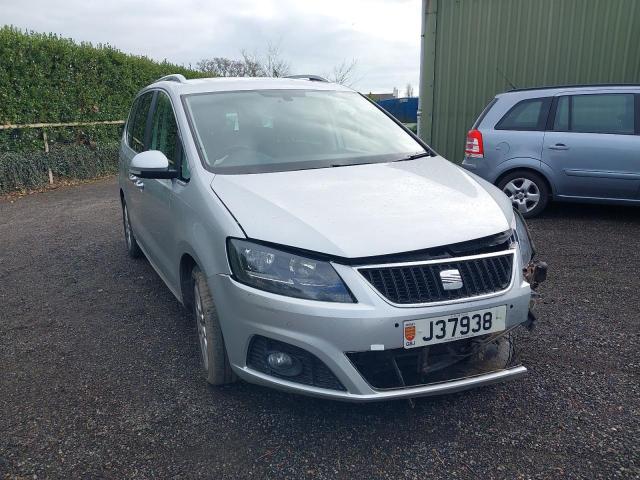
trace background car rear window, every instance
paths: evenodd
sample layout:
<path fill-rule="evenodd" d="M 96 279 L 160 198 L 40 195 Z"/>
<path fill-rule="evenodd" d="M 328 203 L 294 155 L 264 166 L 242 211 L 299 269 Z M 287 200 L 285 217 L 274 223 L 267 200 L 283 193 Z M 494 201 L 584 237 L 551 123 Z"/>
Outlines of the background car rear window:
<path fill-rule="evenodd" d="M 544 130 L 544 127 L 549 109 L 550 102 L 550 98 L 537 98 L 524 100 L 518 103 L 508 111 L 502 119 L 498 123 L 495 128 L 498 130 Z"/>
<path fill-rule="evenodd" d="M 634 123 L 634 94 L 590 94 L 586 95 L 563 96 L 559 98 L 554 125 L 554 130 L 587 133 L 634 134 Z"/>

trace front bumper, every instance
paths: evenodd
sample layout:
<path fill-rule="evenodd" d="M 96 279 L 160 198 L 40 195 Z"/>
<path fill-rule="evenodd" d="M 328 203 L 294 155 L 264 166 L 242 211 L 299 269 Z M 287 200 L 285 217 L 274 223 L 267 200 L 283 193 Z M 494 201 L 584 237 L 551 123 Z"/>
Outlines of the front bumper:
<path fill-rule="evenodd" d="M 506 329 L 512 328 L 527 321 L 531 291 L 529 284 L 522 278 L 520 265 L 515 268 L 514 279 L 510 289 L 499 296 L 452 304 L 423 307 L 399 307 L 391 305 L 376 292 L 354 268 L 335 264 L 336 269 L 358 300 L 355 304 L 330 303 L 299 299 L 268 293 L 239 283 L 226 275 L 214 275 L 208 279 L 219 315 L 231 366 L 236 374 L 247 381 L 292 392 L 331 399 L 351 401 L 374 401 L 417 397 L 450 393 L 520 377 L 527 371 L 524 367 L 519 366 L 449 381 L 394 389 L 377 389 L 372 387 L 348 358 L 346 352 L 399 349 L 403 346 L 402 322 L 505 305 L 507 306 Z M 320 388 L 269 375 L 251 368 L 247 364 L 247 354 L 251 340 L 256 334 L 304 349 L 322 361 L 344 386 L 345 391 Z"/>

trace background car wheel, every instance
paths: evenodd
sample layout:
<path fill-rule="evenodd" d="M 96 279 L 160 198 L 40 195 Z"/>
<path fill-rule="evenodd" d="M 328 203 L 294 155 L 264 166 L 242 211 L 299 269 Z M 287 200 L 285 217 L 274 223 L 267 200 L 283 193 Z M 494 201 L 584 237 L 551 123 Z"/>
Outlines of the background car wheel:
<path fill-rule="evenodd" d="M 547 206 L 549 199 L 549 189 L 545 180 L 539 175 L 533 172 L 527 171 L 515 171 L 510 173 L 500 180 L 497 185 L 510 199 L 514 207 L 526 218 L 534 217 L 540 214 Z"/>
<path fill-rule="evenodd" d="M 122 205 L 125 240 L 129 256 L 133 258 L 139 258 L 142 254 L 134 235 L 131 226 L 129 218 L 127 206 L 124 201 Z"/>
<path fill-rule="evenodd" d="M 216 310 L 205 276 L 196 266 L 192 271 L 193 287 L 193 307 L 196 324 L 203 368 L 207 381 L 213 385 L 222 385 L 232 383 L 237 379 L 230 366 L 223 337 Z"/>

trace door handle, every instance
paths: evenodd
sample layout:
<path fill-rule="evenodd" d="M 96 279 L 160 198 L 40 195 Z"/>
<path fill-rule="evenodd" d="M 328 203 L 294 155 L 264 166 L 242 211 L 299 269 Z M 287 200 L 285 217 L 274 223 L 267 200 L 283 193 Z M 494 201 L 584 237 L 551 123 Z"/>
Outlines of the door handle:
<path fill-rule="evenodd" d="M 547 147 L 552 150 L 568 150 L 569 148 L 568 146 L 562 143 L 557 143 L 557 144 Z"/>
<path fill-rule="evenodd" d="M 135 182 L 137 181 L 138 177 L 136 175 L 130 174 L 129 173 L 129 177 L 128 177 L 130 181 Z"/>
<path fill-rule="evenodd" d="M 141 190 L 145 189 L 144 188 L 144 182 L 141 180 L 139 179 L 134 182 L 135 186 Z"/>

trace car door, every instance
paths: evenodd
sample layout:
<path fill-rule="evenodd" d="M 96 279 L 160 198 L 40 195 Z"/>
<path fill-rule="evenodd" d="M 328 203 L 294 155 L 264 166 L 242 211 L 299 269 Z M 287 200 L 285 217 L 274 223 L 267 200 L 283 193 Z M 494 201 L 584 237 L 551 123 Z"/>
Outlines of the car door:
<path fill-rule="evenodd" d="M 172 179 L 143 179 L 143 188 L 140 195 L 143 215 L 148 237 L 146 245 L 148 249 L 147 255 L 165 281 L 170 287 L 177 285 L 178 280 L 177 261 L 174 257 L 176 240 L 175 229 L 176 222 L 173 216 L 174 197 L 176 190 L 182 189 L 186 183 L 184 178 Z M 184 173 L 182 168 L 183 150 L 175 115 L 169 95 L 162 90 L 158 90 L 155 97 L 150 121 L 148 149 L 161 151 L 168 158 L 169 169 Z"/>
<path fill-rule="evenodd" d="M 127 125 L 125 144 L 122 149 L 124 171 L 123 175 L 126 180 L 122 184 L 131 225 L 137 239 L 144 250 L 147 244 L 148 237 L 146 219 L 142 214 L 143 186 L 142 180 L 129 173 L 129 166 L 134 156 L 147 150 L 148 145 L 151 108 L 154 96 L 154 91 L 148 91 L 139 96 L 135 101 Z"/>
<path fill-rule="evenodd" d="M 637 133 L 640 125 L 636 125 L 636 95 L 632 92 L 621 92 L 609 91 L 568 94 L 560 94 L 554 100 L 548 129 L 545 133 L 542 159 L 554 172 L 556 194 L 560 197 L 633 200 L 637 198 L 640 185 L 640 137 Z"/>

